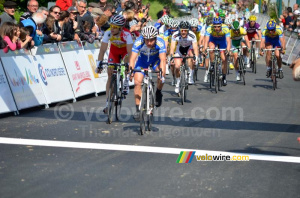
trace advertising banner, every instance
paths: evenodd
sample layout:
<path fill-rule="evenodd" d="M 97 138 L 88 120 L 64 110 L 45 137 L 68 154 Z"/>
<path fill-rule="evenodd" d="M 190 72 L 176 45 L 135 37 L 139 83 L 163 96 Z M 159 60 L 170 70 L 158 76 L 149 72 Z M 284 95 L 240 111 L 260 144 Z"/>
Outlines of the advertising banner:
<path fill-rule="evenodd" d="M 67 72 L 65 67 L 57 44 L 45 44 L 37 48 L 36 54 L 33 58 L 35 65 L 36 70 L 38 74 L 38 78 L 43 89 L 45 94 L 46 99 L 48 104 L 65 100 L 74 99 L 73 91 L 68 77 Z"/>
<path fill-rule="evenodd" d="M 59 43 L 59 47 L 66 67 L 68 74 L 72 87 L 74 93 L 76 98 L 85 95 L 96 92 L 94 84 L 94 77 L 90 70 L 90 65 L 86 60 L 85 54 L 81 43 L 78 43 L 74 41 L 70 42 L 62 43 Z"/>
<path fill-rule="evenodd" d="M 8 82 L 9 82 L 18 110 L 46 104 L 46 100 L 40 82 L 38 78 L 38 74 L 36 72 L 32 58 L 28 50 L 22 49 L 21 50 L 11 51 L 4 53 L 1 49 L 0 54 L 4 69 L 6 73 Z"/>
<path fill-rule="evenodd" d="M 6 76 L 4 72 L 3 67 L 1 61 L 0 62 L 0 114 L 2 113 L 6 113 L 10 112 L 17 111 L 17 110 L 12 94 L 10 90 Z"/>

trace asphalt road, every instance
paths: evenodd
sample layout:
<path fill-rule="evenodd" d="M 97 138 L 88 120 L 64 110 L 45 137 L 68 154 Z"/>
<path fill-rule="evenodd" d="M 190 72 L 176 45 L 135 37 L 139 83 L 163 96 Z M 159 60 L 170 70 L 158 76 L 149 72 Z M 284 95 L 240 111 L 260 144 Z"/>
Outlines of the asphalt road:
<path fill-rule="evenodd" d="M 300 136 L 300 84 L 292 80 L 290 68 L 284 67 L 284 79 L 278 81 L 278 89 L 274 91 L 270 80 L 266 78 L 262 60 L 260 59 L 257 74 L 246 73 L 246 86 L 236 82 L 232 71 L 228 78 L 228 85 L 218 94 L 213 93 L 203 81 L 204 70 L 200 70 L 201 79 L 188 89 L 188 102 L 181 106 L 168 77 L 163 92 L 163 104 L 155 113 L 154 129 L 143 136 L 138 135 L 139 125 L 131 116 L 135 110 L 132 89 L 124 104 L 121 121 L 106 125 L 106 117 L 102 112 L 105 102 L 105 96 L 101 95 L 97 97 L 89 96 L 80 99 L 75 103 L 68 102 L 59 106 L 53 105 L 48 109 L 37 108 L 24 111 L 18 116 L 6 115 L 0 118 L 0 198 L 43 197 L 120 197 L 124 198 L 141 197 L 153 198 L 198 197 L 295 197 L 300 197 L 300 145 L 296 138 Z M 241 162 L 196 161 L 195 157 L 191 163 L 176 163 L 179 153 L 172 153 L 176 148 L 183 151 L 187 149 L 200 151 L 204 154 L 208 154 L 212 151 L 248 154 L 257 159 Z M 29 145 L 28 139 L 36 140 L 35 146 Z M 285 160 L 291 156 L 298 164 Z M 279 156 L 285 156 L 276 161 L 271 160 Z M 4 138 L 12 138 L 9 145 Z M 91 143 L 83 147 L 81 143 Z"/>

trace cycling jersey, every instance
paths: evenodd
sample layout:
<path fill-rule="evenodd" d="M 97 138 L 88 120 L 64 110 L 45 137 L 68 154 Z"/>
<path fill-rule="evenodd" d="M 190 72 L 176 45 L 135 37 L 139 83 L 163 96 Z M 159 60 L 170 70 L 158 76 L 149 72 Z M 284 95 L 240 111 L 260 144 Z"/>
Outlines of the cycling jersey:
<path fill-rule="evenodd" d="M 225 37 L 230 37 L 230 32 L 228 26 L 227 26 L 224 24 L 222 24 L 221 30 L 220 32 L 216 32 L 213 27 L 213 25 L 209 25 L 206 31 L 205 36 L 208 36 L 214 39 L 225 39 Z"/>
<path fill-rule="evenodd" d="M 247 33 L 245 29 L 241 27 L 240 28 L 238 33 L 237 31 L 237 33 L 233 31 L 233 29 L 230 30 L 230 36 L 232 40 L 240 40 L 244 37 L 243 36 L 247 35 Z"/>
<path fill-rule="evenodd" d="M 252 27 L 250 27 L 250 23 L 246 23 L 244 26 L 245 30 L 246 30 L 247 34 L 255 33 L 259 30 L 261 29 L 259 24 L 258 23 L 254 23 L 256 24 Z"/>
<path fill-rule="evenodd" d="M 159 30 L 159 34 L 162 38 L 163 36 L 165 31 L 167 30 L 166 25 L 162 25 L 158 30 Z"/>
<path fill-rule="evenodd" d="M 264 28 L 262 32 L 262 38 L 267 38 L 265 37 L 272 38 L 279 38 L 283 37 L 283 31 L 281 27 L 277 25 L 276 26 L 274 34 L 271 34 L 267 28 L 267 27 Z"/>
<path fill-rule="evenodd" d="M 108 43 L 110 40 L 111 44 L 108 58 L 108 62 L 111 63 L 120 63 L 120 59 L 124 59 L 125 56 L 127 56 L 127 47 L 126 49 L 127 44 L 133 44 L 133 42 L 131 34 L 127 29 L 123 28 L 119 36 L 114 36 L 111 34 L 111 30 L 109 29 L 105 32 L 102 41 L 104 43 Z"/>
<path fill-rule="evenodd" d="M 175 41 L 177 44 L 177 46 L 187 47 L 192 45 L 193 43 L 197 42 L 196 35 L 191 31 L 189 31 L 186 38 L 182 38 L 181 35 L 180 31 L 176 31 L 172 36 L 172 41 Z"/>
<path fill-rule="evenodd" d="M 157 37 L 156 43 L 154 48 L 149 49 L 145 43 L 143 36 L 140 36 L 134 43 L 132 50 L 132 52 L 139 53 L 139 56 L 135 66 L 135 68 L 146 68 L 150 65 L 148 64 L 152 64 L 154 69 L 159 65 L 160 61 L 159 54 L 164 53 L 166 53 L 166 48 L 165 43 L 163 39 L 159 37 Z"/>

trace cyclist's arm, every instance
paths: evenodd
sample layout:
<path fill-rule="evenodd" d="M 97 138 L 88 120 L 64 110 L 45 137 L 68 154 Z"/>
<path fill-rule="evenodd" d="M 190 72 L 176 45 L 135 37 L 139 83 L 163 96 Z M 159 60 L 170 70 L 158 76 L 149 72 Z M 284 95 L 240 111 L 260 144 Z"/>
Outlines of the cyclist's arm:
<path fill-rule="evenodd" d="M 130 70 L 133 70 L 135 65 L 136 60 L 139 54 L 136 52 L 131 52 L 131 55 L 129 59 L 129 64 Z"/>
<path fill-rule="evenodd" d="M 260 50 L 265 49 L 265 38 L 262 38 L 261 41 Z"/>
<path fill-rule="evenodd" d="M 231 41 L 230 37 L 226 37 L 227 45 L 227 51 L 230 52 L 231 46 Z"/>
<path fill-rule="evenodd" d="M 103 58 L 108 46 L 108 43 L 101 42 L 101 45 L 98 57 L 98 61 L 103 61 Z"/>
<path fill-rule="evenodd" d="M 209 36 L 204 36 L 204 49 L 205 51 L 208 47 L 209 40 Z"/>
<path fill-rule="evenodd" d="M 127 44 L 126 46 L 128 57 L 130 57 L 132 53 L 132 50 L 133 44 Z"/>
<path fill-rule="evenodd" d="M 176 41 L 171 41 L 170 54 L 171 56 L 175 54 L 174 53 L 176 45 Z"/>
<path fill-rule="evenodd" d="M 197 42 L 193 42 L 192 46 L 193 45 L 194 52 L 196 57 L 199 57 L 199 53 L 198 44 Z"/>
<path fill-rule="evenodd" d="M 160 67 L 162 70 L 162 76 L 165 77 L 166 65 L 166 53 L 161 53 L 159 54 L 160 62 Z"/>
<path fill-rule="evenodd" d="M 282 50 L 286 50 L 286 43 L 284 37 L 283 36 L 279 38 L 280 41 L 282 45 Z"/>
<path fill-rule="evenodd" d="M 260 41 L 262 37 L 261 30 L 259 30 L 257 31 L 259 38 Z"/>
<path fill-rule="evenodd" d="M 248 48 L 249 50 L 250 48 L 250 42 L 247 35 L 244 35 L 244 39 L 246 43 L 246 45 Z"/>

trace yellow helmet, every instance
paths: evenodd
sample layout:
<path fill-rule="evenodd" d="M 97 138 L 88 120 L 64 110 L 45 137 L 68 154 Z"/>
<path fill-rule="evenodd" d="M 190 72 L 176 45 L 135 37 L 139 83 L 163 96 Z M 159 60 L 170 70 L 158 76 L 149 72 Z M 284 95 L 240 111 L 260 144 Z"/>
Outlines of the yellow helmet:
<path fill-rule="evenodd" d="M 257 19 L 258 18 L 254 15 L 251 15 L 249 18 L 250 21 L 256 21 Z"/>

